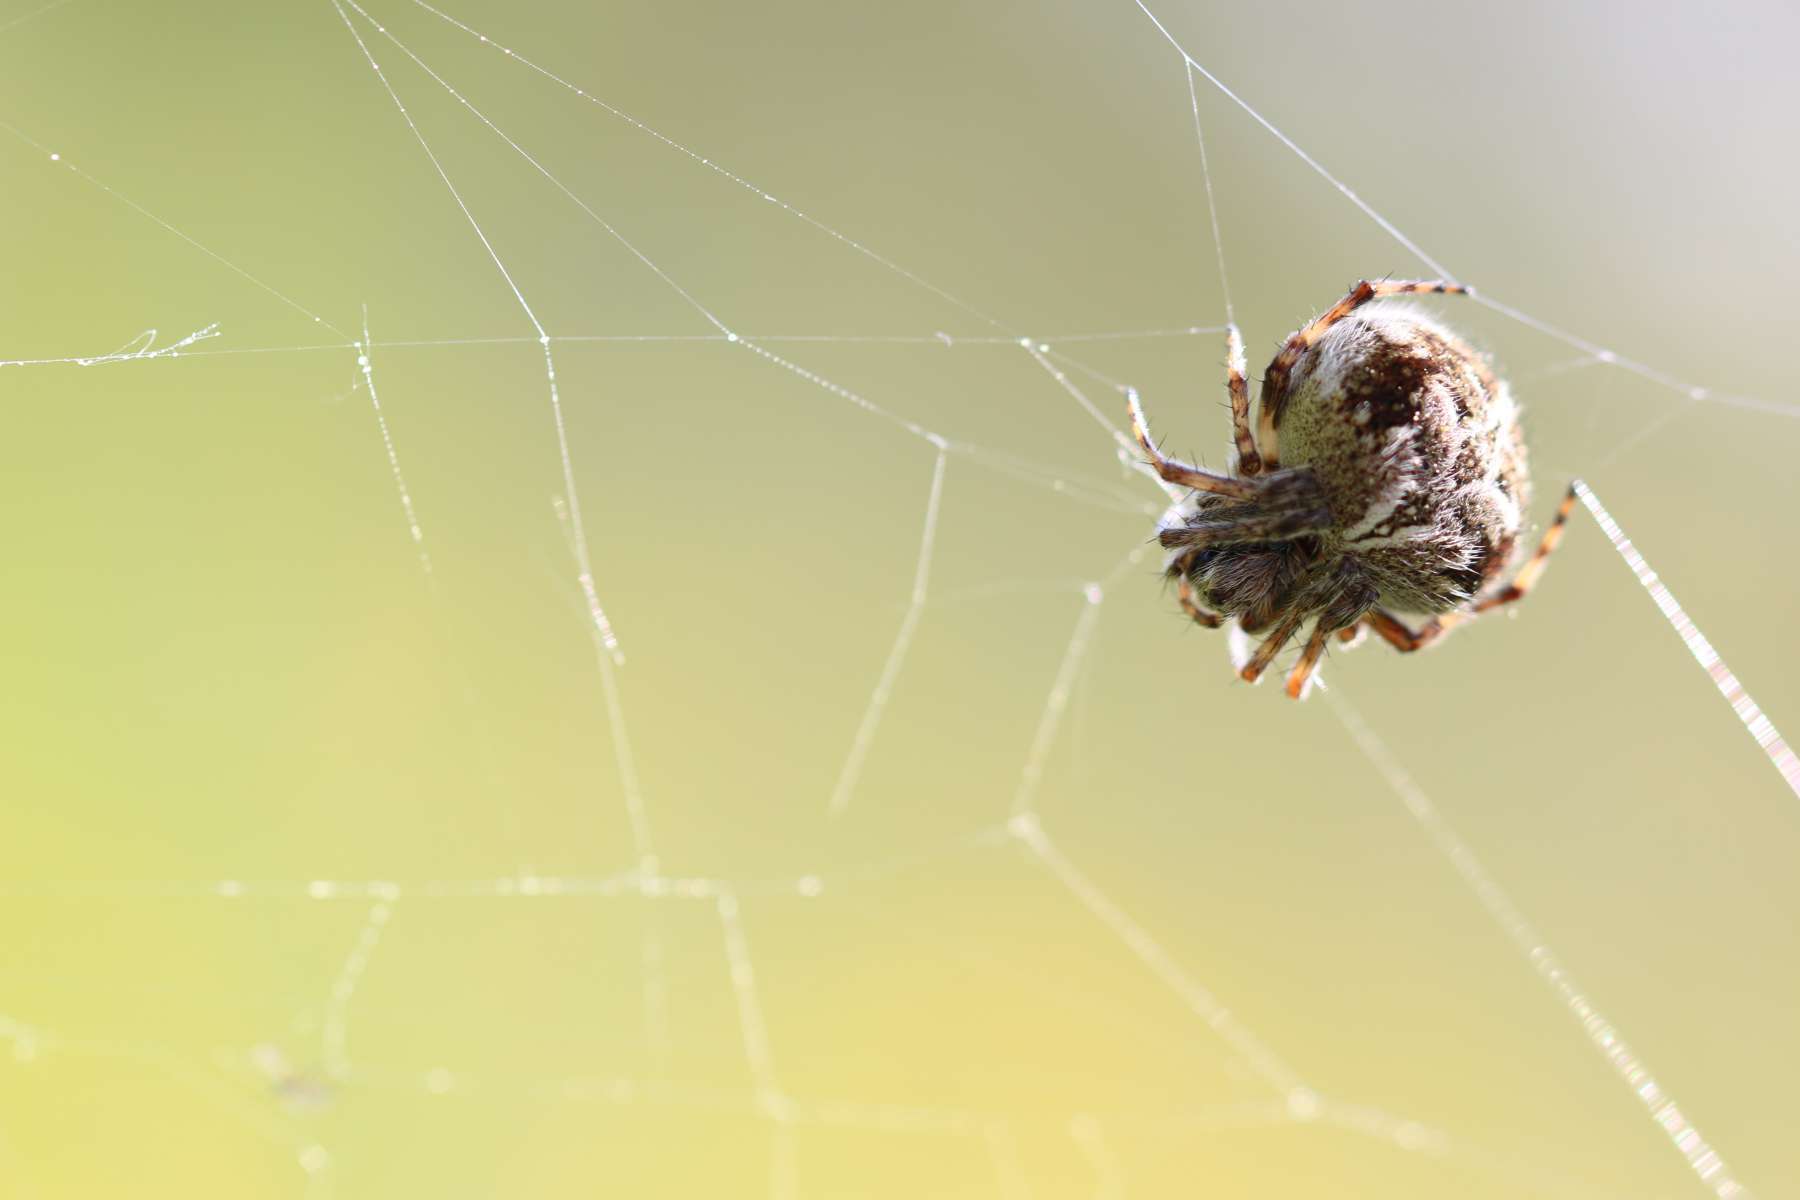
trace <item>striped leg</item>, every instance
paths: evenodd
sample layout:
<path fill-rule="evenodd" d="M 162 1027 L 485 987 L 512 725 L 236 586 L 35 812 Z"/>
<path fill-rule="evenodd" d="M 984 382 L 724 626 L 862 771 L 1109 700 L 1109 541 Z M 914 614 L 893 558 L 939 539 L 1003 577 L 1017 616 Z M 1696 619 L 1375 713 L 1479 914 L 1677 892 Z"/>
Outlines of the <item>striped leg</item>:
<path fill-rule="evenodd" d="M 1258 647 L 1248 662 L 1240 670 L 1240 677 L 1247 682 L 1255 684 L 1275 656 L 1294 634 L 1304 618 L 1296 611 L 1282 620 Z"/>
<path fill-rule="evenodd" d="M 1559 544 L 1568 518 L 1578 497 L 1579 480 L 1570 487 L 1536 550 L 1511 583 L 1496 593 L 1479 601 L 1465 612 L 1453 612 L 1430 620 L 1415 631 L 1385 610 L 1376 609 L 1364 618 L 1368 626 L 1397 649 L 1406 652 L 1420 650 L 1457 625 L 1479 614 L 1517 601 L 1528 595 L 1541 577 L 1550 556 Z"/>
<path fill-rule="evenodd" d="M 1178 598 L 1183 611 L 1198 625 L 1207 628 L 1218 628 L 1223 622 L 1223 617 L 1200 606 L 1194 598 L 1192 585 L 1184 573 L 1178 585 Z"/>
<path fill-rule="evenodd" d="M 1296 700 L 1301 699 L 1309 689 L 1310 681 L 1323 654 L 1331 632 L 1322 621 L 1316 624 L 1299 660 L 1291 671 L 1286 684 L 1286 695 Z"/>
<path fill-rule="evenodd" d="M 1178 597 L 1181 608 L 1196 624 L 1206 628 L 1218 628 L 1223 622 L 1223 617 L 1202 607 L 1195 598 L 1193 586 L 1187 572 L 1196 554 L 1188 552 L 1169 564 L 1168 574 L 1178 579 Z"/>
<path fill-rule="evenodd" d="M 1534 587 L 1546 566 L 1548 559 L 1559 544 L 1567 521 L 1578 498 L 1581 481 L 1575 480 L 1560 503 L 1552 521 L 1534 553 L 1508 586 L 1495 594 L 1478 602 L 1472 610 L 1475 614 L 1520 600 Z"/>
<path fill-rule="evenodd" d="M 1243 343 L 1236 325 L 1230 325 L 1227 330 L 1228 344 L 1227 386 L 1230 399 L 1234 439 L 1238 457 L 1237 473 L 1246 476 L 1254 476 L 1261 472 L 1263 465 L 1251 427 L 1250 414 L 1250 403 Z"/>
<path fill-rule="evenodd" d="M 1425 293 L 1466 295 L 1469 289 L 1462 285 L 1443 281 L 1390 281 L 1373 282 L 1365 280 L 1355 285 L 1342 299 L 1288 338 L 1267 369 L 1263 380 L 1257 437 L 1261 449 L 1263 468 L 1271 468 L 1278 464 L 1278 440 L 1275 426 L 1284 400 L 1290 374 L 1302 354 L 1319 340 L 1332 326 L 1368 302 L 1390 296 Z"/>
<path fill-rule="evenodd" d="M 1253 499 L 1262 493 L 1256 482 L 1209 471 L 1163 454 L 1152 437 L 1136 391 L 1128 391 L 1128 403 L 1133 434 L 1160 478 L 1169 483 L 1241 499 Z"/>
<path fill-rule="evenodd" d="M 1453 613 L 1429 620 L 1416 631 L 1385 610 L 1375 609 L 1363 618 L 1368 627 L 1401 652 L 1410 652 L 1422 649 L 1468 618 L 1467 614 Z"/>

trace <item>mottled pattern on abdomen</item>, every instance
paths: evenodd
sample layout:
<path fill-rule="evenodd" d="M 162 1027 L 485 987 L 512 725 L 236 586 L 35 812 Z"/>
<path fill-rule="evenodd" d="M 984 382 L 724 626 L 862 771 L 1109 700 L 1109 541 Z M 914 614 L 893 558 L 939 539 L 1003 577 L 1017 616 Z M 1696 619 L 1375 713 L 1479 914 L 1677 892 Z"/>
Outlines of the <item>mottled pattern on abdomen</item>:
<path fill-rule="evenodd" d="M 1448 612 L 1496 586 L 1514 548 L 1528 497 L 1528 473 L 1516 407 L 1506 386 L 1472 348 L 1427 316 L 1399 305 L 1366 307 L 1337 324 L 1299 358 L 1276 421 L 1282 466 L 1310 466 L 1319 478 L 1335 516 L 1323 549 L 1354 556 L 1380 588 L 1382 605 L 1405 612 Z"/>

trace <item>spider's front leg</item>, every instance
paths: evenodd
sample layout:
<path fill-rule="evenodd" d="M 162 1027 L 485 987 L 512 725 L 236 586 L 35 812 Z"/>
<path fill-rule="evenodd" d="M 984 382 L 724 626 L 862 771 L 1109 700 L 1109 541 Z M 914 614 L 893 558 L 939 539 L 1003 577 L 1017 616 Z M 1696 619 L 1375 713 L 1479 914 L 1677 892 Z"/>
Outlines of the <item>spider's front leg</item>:
<path fill-rule="evenodd" d="M 1254 476 L 1261 473 L 1264 465 L 1251 427 L 1250 404 L 1243 342 L 1237 327 L 1233 324 L 1227 327 L 1228 356 L 1227 373 L 1227 385 L 1231 409 L 1234 440 L 1238 456 L 1237 471 L 1244 476 Z"/>
<path fill-rule="evenodd" d="M 1161 538 L 1166 549 L 1182 545 L 1197 548 L 1220 541 L 1288 539 L 1327 527 L 1333 518 L 1315 474 L 1307 467 L 1243 476 L 1213 472 L 1164 454 L 1149 431 L 1148 423 L 1135 390 L 1127 391 L 1132 430 L 1157 476 L 1168 483 L 1249 503 L 1235 505 L 1212 516 L 1199 515 L 1184 529 L 1165 530 Z M 1250 445 L 1250 454 L 1257 454 L 1246 424 L 1238 432 Z"/>
<path fill-rule="evenodd" d="M 1245 500 L 1257 498 L 1262 490 L 1256 481 L 1210 471 L 1166 455 L 1161 451 L 1151 434 L 1136 389 L 1128 389 L 1127 398 L 1133 434 L 1155 472 L 1165 482 L 1202 491 Z"/>

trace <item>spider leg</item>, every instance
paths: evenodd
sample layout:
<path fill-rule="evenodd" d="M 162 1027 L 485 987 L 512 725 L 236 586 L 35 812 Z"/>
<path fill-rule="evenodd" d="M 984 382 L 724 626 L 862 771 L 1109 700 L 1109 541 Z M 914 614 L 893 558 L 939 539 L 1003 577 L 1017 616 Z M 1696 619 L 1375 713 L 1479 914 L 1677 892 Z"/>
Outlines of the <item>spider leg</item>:
<path fill-rule="evenodd" d="M 1194 598 L 1192 584 L 1184 573 L 1178 585 L 1178 597 L 1182 609 L 1196 624 L 1206 628 L 1218 628 L 1223 622 L 1223 616 L 1201 607 Z"/>
<path fill-rule="evenodd" d="M 1321 502 L 1268 511 L 1258 509 L 1236 515 L 1227 515 L 1211 519 L 1195 518 L 1190 524 L 1163 529 L 1157 536 L 1164 549 L 1189 548 L 1195 550 L 1222 544 L 1289 540 L 1328 527 L 1331 522 L 1331 511 Z"/>
<path fill-rule="evenodd" d="M 1322 620 L 1316 623 L 1300 658 L 1290 673 L 1286 686 L 1286 695 L 1296 700 L 1301 699 L 1309 689 L 1310 681 L 1318 664 L 1324 653 L 1327 642 L 1332 632 Z"/>
<path fill-rule="evenodd" d="M 1254 476 L 1261 472 L 1263 464 L 1251 426 L 1250 415 L 1250 402 L 1243 342 L 1238 330 L 1234 324 L 1227 327 L 1228 360 L 1227 369 L 1227 386 L 1230 399 L 1234 439 L 1238 455 L 1237 468 L 1239 475 Z"/>
<path fill-rule="evenodd" d="M 1313 345 L 1334 325 L 1368 302 L 1385 297 L 1408 294 L 1468 294 L 1465 286 L 1445 281 L 1364 281 L 1359 282 L 1338 302 L 1289 337 L 1267 368 L 1263 380 L 1257 435 L 1265 469 L 1278 464 L 1278 440 L 1276 424 L 1282 410 L 1290 374 L 1303 353 Z"/>
<path fill-rule="evenodd" d="M 1178 524 L 1167 525 L 1159 531 L 1158 540 L 1166 550 L 1186 549 L 1195 551 L 1219 544 L 1289 540 L 1330 527 L 1334 516 L 1315 473 L 1307 467 L 1278 470 L 1241 481 L 1255 487 L 1255 501 L 1239 504 L 1212 502 L 1197 507 Z"/>
<path fill-rule="evenodd" d="M 1206 628 L 1218 628 L 1223 622 L 1224 617 L 1201 606 L 1195 598 L 1193 585 L 1187 573 L 1197 552 L 1188 552 L 1171 562 L 1167 573 L 1178 579 L 1178 597 L 1181 608 L 1196 624 Z"/>
<path fill-rule="evenodd" d="M 1458 625 L 1481 613 L 1518 601 L 1528 594 L 1540 578 L 1550 556 L 1559 544 L 1569 516 L 1578 497 L 1579 480 L 1570 487 L 1537 548 L 1509 585 L 1499 591 L 1477 602 L 1466 611 L 1449 613 L 1429 620 L 1416 631 L 1385 610 L 1377 609 L 1365 616 L 1364 623 L 1401 652 L 1415 651 L 1423 648 Z"/>
<path fill-rule="evenodd" d="M 1401 652 L 1412 652 L 1422 649 L 1470 617 L 1465 613 L 1452 613 L 1429 620 L 1416 631 L 1386 610 L 1377 608 L 1362 618 L 1368 627 Z"/>
<path fill-rule="evenodd" d="M 1199 490 L 1244 499 L 1256 498 L 1262 491 L 1255 482 L 1209 471 L 1163 454 L 1152 437 L 1140 402 L 1134 390 L 1127 393 L 1133 434 L 1159 477 L 1166 482 Z"/>
<path fill-rule="evenodd" d="M 1471 611 L 1479 613 L 1520 600 L 1530 592 L 1540 578 L 1550 556 L 1559 545 L 1567 521 L 1578 497 L 1579 481 L 1572 483 L 1536 550 L 1507 587 L 1475 604 Z"/>
<path fill-rule="evenodd" d="M 1275 656 L 1292 636 L 1303 620 L 1303 614 L 1295 611 L 1283 619 L 1262 643 L 1240 670 L 1240 677 L 1248 683 L 1256 682 Z"/>

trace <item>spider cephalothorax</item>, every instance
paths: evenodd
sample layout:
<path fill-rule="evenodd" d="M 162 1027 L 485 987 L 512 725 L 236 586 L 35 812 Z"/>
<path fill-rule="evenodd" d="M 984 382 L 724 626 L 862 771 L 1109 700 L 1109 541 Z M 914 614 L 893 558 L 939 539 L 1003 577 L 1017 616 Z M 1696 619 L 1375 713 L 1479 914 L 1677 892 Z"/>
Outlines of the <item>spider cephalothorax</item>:
<path fill-rule="evenodd" d="M 1130 398 L 1133 430 L 1161 479 L 1194 490 L 1168 512 L 1157 531 L 1184 610 L 1199 624 L 1215 628 L 1227 617 L 1265 638 L 1239 672 L 1253 682 L 1309 618 L 1314 626 L 1286 688 L 1292 697 L 1303 695 L 1332 633 L 1348 641 L 1365 625 L 1402 651 L 1418 650 L 1465 618 L 1524 596 L 1554 549 L 1576 493 L 1572 487 L 1536 552 L 1510 585 L 1500 579 L 1516 545 L 1529 488 L 1525 450 L 1509 388 L 1467 344 L 1420 312 L 1365 304 L 1380 297 L 1418 293 L 1463 294 L 1466 288 L 1441 282 L 1362 282 L 1329 310 L 1289 337 L 1265 372 L 1256 431 L 1252 433 L 1241 340 L 1230 328 L 1228 381 L 1237 462 L 1232 474 L 1212 473 L 1159 452 L 1134 394 Z M 1416 631 L 1391 614 L 1395 610 L 1432 614 Z"/>

